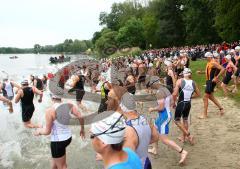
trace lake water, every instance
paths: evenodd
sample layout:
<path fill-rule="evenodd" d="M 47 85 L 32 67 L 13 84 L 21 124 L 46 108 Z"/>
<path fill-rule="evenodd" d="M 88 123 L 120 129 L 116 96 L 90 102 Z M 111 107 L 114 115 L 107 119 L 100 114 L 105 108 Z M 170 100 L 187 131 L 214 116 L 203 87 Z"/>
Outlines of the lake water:
<path fill-rule="evenodd" d="M 22 124 L 20 107 L 19 103 L 14 105 L 14 113 L 10 114 L 2 103 L 0 103 L 0 169 L 45 169 L 50 168 L 51 157 L 50 146 L 50 136 L 44 136 L 36 137 L 32 135 L 34 129 L 25 129 Z M 49 57 L 52 56 L 54 57 L 58 55 L 28 54 L 20 54 L 16 55 L 0 54 L 0 66 L 1 76 L 3 75 L 2 70 L 8 73 L 10 78 L 17 82 L 19 82 L 25 78 L 28 78 L 30 74 L 36 75 L 40 75 L 55 71 L 68 63 L 53 65 L 49 64 Z M 95 160 L 95 154 L 91 146 L 91 142 L 87 135 L 86 140 L 82 141 L 79 136 L 80 128 L 79 126 L 72 127 L 73 135 L 72 142 L 67 149 L 67 155 L 68 168 L 73 169 L 92 169 L 101 168 L 100 164 L 97 164 Z M 44 92 L 43 101 L 41 104 L 34 100 L 35 106 L 35 111 L 32 120 L 34 123 L 45 124 L 45 109 L 50 106 L 51 102 L 47 92 Z M 84 102 L 87 107 L 91 107 L 92 111 L 96 111 L 98 106 L 96 103 Z M 84 56 L 68 55 L 74 60 L 76 60 Z M 9 59 L 10 56 L 16 56 L 20 57 L 17 59 Z"/>

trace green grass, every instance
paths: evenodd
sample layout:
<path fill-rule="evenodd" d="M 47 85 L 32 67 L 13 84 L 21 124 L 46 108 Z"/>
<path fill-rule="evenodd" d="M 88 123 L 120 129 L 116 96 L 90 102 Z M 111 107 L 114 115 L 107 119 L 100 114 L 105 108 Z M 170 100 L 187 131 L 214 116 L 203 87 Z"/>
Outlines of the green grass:
<path fill-rule="evenodd" d="M 199 74 L 198 75 L 197 70 L 200 70 L 205 71 L 206 64 L 207 64 L 206 60 L 199 60 L 195 61 L 191 61 L 190 66 L 191 69 L 193 74 L 192 77 L 193 79 L 197 84 L 200 90 L 202 95 L 204 94 L 205 86 L 204 87 L 206 80 L 205 74 Z M 231 98 L 236 101 L 236 104 L 239 104 L 240 100 L 240 93 L 238 90 L 238 92 L 233 94 L 231 93 L 229 94 L 229 98 Z M 221 87 L 220 86 L 214 94 L 219 97 L 223 97 L 223 92 Z M 230 87 L 232 84 L 232 79 L 229 85 Z M 238 86 L 238 89 L 240 89 L 240 86 Z"/>

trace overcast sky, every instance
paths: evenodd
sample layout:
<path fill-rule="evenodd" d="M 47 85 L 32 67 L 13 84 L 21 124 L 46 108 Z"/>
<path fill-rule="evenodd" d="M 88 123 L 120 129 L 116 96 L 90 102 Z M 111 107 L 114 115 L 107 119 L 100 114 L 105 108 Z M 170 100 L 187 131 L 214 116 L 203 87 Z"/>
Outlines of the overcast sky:
<path fill-rule="evenodd" d="M 90 39 L 95 31 L 101 30 L 101 26 L 99 26 L 99 14 L 103 11 L 110 12 L 112 3 L 117 2 L 122 2 L 125 0 L 0 0 L 0 47 L 8 47 L 31 48 L 35 44 L 46 45 L 50 44 L 52 45 L 63 42 L 66 39 Z"/>

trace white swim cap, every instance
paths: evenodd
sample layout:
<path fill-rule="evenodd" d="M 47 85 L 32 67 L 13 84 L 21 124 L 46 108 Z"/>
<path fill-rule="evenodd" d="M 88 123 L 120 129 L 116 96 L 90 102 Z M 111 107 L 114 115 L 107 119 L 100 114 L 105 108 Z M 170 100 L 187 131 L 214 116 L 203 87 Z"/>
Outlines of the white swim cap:
<path fill-rule="evenodd" d="M 123 112 L 126 113 L 131 112 L 136 110 L 136 103 L 132 95 L 131 95 L 127 92 L 122 96 L 121 101 L 119 105 Z"/>
<path fill-rule="evenodd" d="M 236 50 L 232 49 L 228 52 L 230 53 L 234 53 L 235 51 Z"/>
<path fill-rule="evenodd" d="M 212 58 L 213 56 L 214 55 L 210 52 L 206 52 L 205 54 L 205 58 L 206 57 Z"/>
<path fill-rule="evenodd" d="M 236 46 L 235 49 L 236 51 L 240 51 L 240 46 Z"/>
<path fill-rule="evenodd" d="M 185 75 L 188 76 L 192 74 L 192 73 L 191 69 L 187 68 L 184 68 L 183 73 L 184 77 Z"/>
<path fill-rule="evenodd" d="M 225 58 L 229 60 L 231 59 L 231 55 L 227 55 Z"/>
<path fill-rule="evenodd" d="M 213 55 L 214 57 L 218 57 L 220 55 L 216 52 L 214 52 Z"/>
<path fill-rule="evenodd" d="M 115 112 L 110 116 L 98 122 L 92 124 L 91 127 L 90 131 L 103 142 L 106 144 L 110 145 L 111 144 L 117 144 L 121 143 L 124 139 L 125 131 L 125 123 L 123 119 L 121 114 L 117 112 Z M 105 134 L 100 134 L 103 133 Z"/>

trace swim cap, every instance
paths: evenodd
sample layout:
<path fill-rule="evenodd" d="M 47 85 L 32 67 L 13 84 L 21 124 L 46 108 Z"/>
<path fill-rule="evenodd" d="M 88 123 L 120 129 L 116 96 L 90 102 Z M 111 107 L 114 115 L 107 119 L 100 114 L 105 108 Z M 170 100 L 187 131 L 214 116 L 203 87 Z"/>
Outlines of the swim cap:
<path fill-rule="evenodd" d="M 131 112 L 136 110 L 136 104 L 134 99 L 132 95 L 131 95 L 127 92 L 122 96 L 121 101 L 119 105 L 122 110 L 124 113 Z"/>
<path fill-rule="evenodd" d="M 191 69 L 187 68 L 184 68 L 183 73 L 184 76 L 188 76 L 192 74 L 192 73 Z"/>
<path fill-rule="evenodd" d="M 214 52 L 213 55 L 214 57 L 218 57 L 220 55 L 216 52 Z"/>
<path fill-rule="evenodd" d="M 235 49 L 236 51 L 240 51 L 240 46 L 236 46 Z"/>
<path fill-rule="evenodd" d="M 204 56 L 208 58 L 208 57 L 211 58 L 213 57 L 213 54 L 210 52 L 206 52 Z"/>
<path fill-rule="evenodd" d="M 21 85 L 28 85 L 28 83 L 29 85 L 28 80 L 23 80 L 21 83 Z"/>
<path fill-rule="evenodd" d="M 111 144 L 117 144 L 121 143 L 124 139 L 125 131 L 125 123 L 122 117 L 120 113 L 116 112 L 110 116 L 98 122 L 92 124 L 91 127 L 90 131 L 94 134 L 96 134 L 99 139 L 106 144 L 110 145 Z M 99 133 L 104 133 L 102 132 L 106 132 L 107 133 L 102 134 Z"/>
<path fill-rule="evenodd" d="M 229 60 L 231 59 L 231 55 L 227 55 L 225 58 Z"/>

